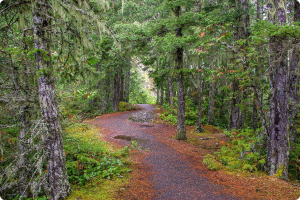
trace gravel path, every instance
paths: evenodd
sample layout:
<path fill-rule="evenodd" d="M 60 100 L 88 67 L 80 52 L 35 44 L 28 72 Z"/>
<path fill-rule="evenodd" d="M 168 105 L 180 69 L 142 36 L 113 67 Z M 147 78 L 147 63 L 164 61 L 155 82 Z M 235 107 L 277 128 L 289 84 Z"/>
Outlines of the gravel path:
<path fill-rule="evenodd" d="M 150 182 L 154 184 L 155 195 L 153 199 L 157 200 L 170 199 L 176 199 L 180 200 L 189 199 L 203 199 L 207 200 L 214 199 L 239 199 L 219 192 L 225 188 L 213 183 L 208 179 L 199 175 L 199 170 L 198 172 L 190 166 L 190 163 L 182 158 L 182 154 L 172 148 L 157 140 L 155 136 L 148 133 L 144 130 L 153 128 L 158 125 L 152 124 L 140 124 L 129 122 L 128 117 L 133 113 L 123 113 L 118 115 L 119 114 L 108 115 L 108 117 L 102 116 L 96 119 L 95 124 L 101 127 L 106 134 L 107 132 L 110 139 L 116 141 L 123 146 L 131 144 L 127 140 L 131 137 L 137 138 L 138 144 L 145 149 L 149 148 L 150 152 L 144 160 L 145 164 L 149 165 L 151 170 Z M 144 104 L 138 105 L 144 110 L 155 110 L 155 106 Z M 114 137 L 121 138 L 125 139 L 114 139 Z"/>

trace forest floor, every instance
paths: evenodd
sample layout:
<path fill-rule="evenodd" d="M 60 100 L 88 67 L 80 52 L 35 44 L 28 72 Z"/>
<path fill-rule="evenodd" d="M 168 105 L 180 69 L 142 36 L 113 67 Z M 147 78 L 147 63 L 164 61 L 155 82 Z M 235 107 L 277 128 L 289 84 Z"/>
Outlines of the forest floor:
<path fill-rule="evenodd" d="M 101 128 L 102 135 L 103 139 L 116 145 L 122 147 L 130 144 L 132 140 L 137 141 L 138 145 L 142 147 L 144 153 L 137 153 L 133 156 L 135 164 L 129 180 L 125 185 L 118 189 L 115 195 L 116 199 L 191 199 L 288 199 L 290 200 L 299 198 L 300 194 L 300 188 L 290 184 L 273 176 L 268 176 L 263 173 L 247 173 L 239 171 L 230 172 L 222 170 L 214 171 L 209 170 L 202 164 L 203 158 L 206 154 L 215 152 L 220 147 L 220 143 L 226 139 L 221 129 L 210 126 L 205 126 L 205 133 L 199 134 L 193 132 L 193 127 L 187 127 L 187 135 L 189 139 L 186 141 L 179 141 L 175 139 L 176 127 L 158 122 L 157 124 L 137 123 L 129 122 L 128 117 L 137 110 L 129 112 L 107 114 L 97 117 L 92 123 Z M 156 110 L 156 106 L 146 105 L 138 105 L 142 110 L 152 110 L 157 114 L 162 111 Z M 201 137 L 214 138 L 209 140 L 197 140 Z"/>

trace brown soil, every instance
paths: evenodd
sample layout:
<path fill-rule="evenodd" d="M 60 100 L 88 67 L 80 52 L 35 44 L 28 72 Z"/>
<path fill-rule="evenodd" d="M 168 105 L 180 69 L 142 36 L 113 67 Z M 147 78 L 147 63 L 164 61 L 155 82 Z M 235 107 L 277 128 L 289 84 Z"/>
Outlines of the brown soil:
<path fill-rule="evenodd" d="M 140 138 L 146 140 L 140 143 L 145 148 L 150 148 L 150 152 L 143 155 L 137 154 L 133 155 L 136 163 L 129 184 L 120 190 L 118 199 L 297 199 L 300 195 L 300 188 L 290 184 L 273 176 L 268 176 L 264 174 L 239 172 L 213 171 L 208 170 L 202 163 L 203 158 L 207 153 L 212 153 L 218 149 L 223 145 L 226 145 L 227 139 L 219 128 L 211 126 L 204 126 L 205 132 L 201 134 L 193 132 L 193 127 L 187 127 L 187 131 L 188 141 L 179 141 L 174 138 L 176 131 L 176 127 L 163 124 L 156 124 L 154 125 L 133 123 L 126 121 L 129 115 L 127 111 L 126 113 L 117 113 L 105 115 L 97 118 L 94 123 L 101 127 L 104 139 L 117 145 L 122 146 L 130 144 L 129 141 L 113 138 L 119 135 Z M 198 140 L 198 138 L 214 138 L 207 140 Z M 153 107 L 146 107 L 146 109 L 153 109 Z M 163 111 L 154 111 L 158 113 Z"/>

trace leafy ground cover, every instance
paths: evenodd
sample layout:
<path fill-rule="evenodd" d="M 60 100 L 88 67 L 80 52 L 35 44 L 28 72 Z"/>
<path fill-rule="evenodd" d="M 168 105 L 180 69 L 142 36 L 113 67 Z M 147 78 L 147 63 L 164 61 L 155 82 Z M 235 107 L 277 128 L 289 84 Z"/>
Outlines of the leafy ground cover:
<path fill-rule="evenodd" d="M 115 199 L 121 188 L 129 182 L 128 173 L 132 171 L 131 161 L 127 156 L 132 152 L 137 145 L 133 144 L 124 148 L 118 148 L 102 140 L 99 132 L 99 128 L 93 126 L 89 124 L 78 123 L 74 123 L 66 128 L 64 137 L 65 144 L 64 148 L 66 155 L 66 161 L 69 180 L 72 185 L 72 194 L 66 199 Z"/>

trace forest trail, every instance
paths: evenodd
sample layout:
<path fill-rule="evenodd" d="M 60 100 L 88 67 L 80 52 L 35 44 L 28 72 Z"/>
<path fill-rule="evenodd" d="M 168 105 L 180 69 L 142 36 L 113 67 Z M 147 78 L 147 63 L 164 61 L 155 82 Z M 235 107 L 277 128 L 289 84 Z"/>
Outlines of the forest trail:
<path fill-rule="evenodd" d="M 181 199 L 204 199 L 208 200 L 213 199 L 240 199 L 221 192 L 227 189 L 214 183 L 207 178 L 201 175 L 202 171 L 191 167 L 191 161 L 185 156 L 173 148 L 160 141 L 159 137 L 154 136 L 159 133 L 161 126 L 165 126 L 167 125 L 157 124 L 141 124 L 130 122 L 129 123 L 128 118 L 133 112 L 127 112 L 123 113 L 115 113 L 101 116 L 96 119 L 94 123 L 101 128 L 104 136 L 108 141 L 116 143 L 122 146 L 130 145 L 130 138 L 133 137 L 137 139 L 138 145 L 143 147 L 143 149 L 151 149 L 140 162 L 148 167 L 150 174 L 147 181 L 149 181 L 153 187 L 152 190 L 154 194 L 151 199 Z M 155 110 L 155 106 L 144 104 L 140 104 L 139 107 L 144 110 Z M 137 199 L 145 199 L 146 195 L 145 196 L 141 196 Z M 124 138 L 128 140 L 120 139 L 114 139 L 116 138 Z M 149 134 L 152 132 L 156 132 L 156 134 Z M 143 194 L 142 190 L 139 194 Z"/>

